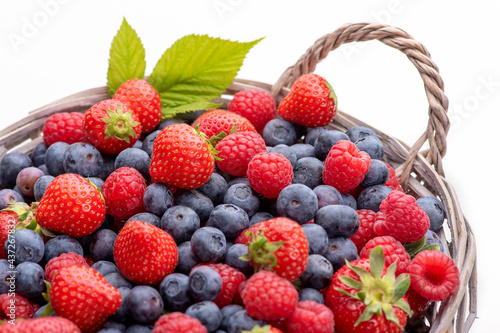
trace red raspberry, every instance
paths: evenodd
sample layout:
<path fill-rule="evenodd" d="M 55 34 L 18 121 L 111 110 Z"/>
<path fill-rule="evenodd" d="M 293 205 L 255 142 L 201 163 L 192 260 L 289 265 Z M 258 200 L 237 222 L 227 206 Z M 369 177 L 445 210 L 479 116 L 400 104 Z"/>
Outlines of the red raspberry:
<path fill-rule="evenodd" d="M 64 253 L 58 256 L 53 258 L 46 264 L 45 269 L 45 274 L 46 280 L 50 282 L 55 276 L 61 268 L 76 265 L 82 265 L 89 266 L 85 258 L 82 256 L 74 252 L 70 252 L 68 253 Z"/>
<path fill-rule="evenodd" d="M 360 225 L 357 232 L 352 236 L 348 238 L 357 246 L 358 254 L 368 241 L 377 236 L 373 229 L 373 225 L 375 221 L 376 215 L 374 211 L 366 209 L 357 210 L 360 222 Z"/>
<path fill-rule="evenodd" d="M 248 181 L 253 189 L 267 198 L 277 198 L 281 190 L 292 183 L 293 175 L 293 168 L 289 160 L 282 154 L 262 152 L 254 156 L 248 165 L 247 174 Z"/>
<path fill-rule="evenodd" d="M 415 198 L 400 191 L 392 190 L 382 202 L 374 224 L 374 231 L 378 236 L 387 235 L 392 236 L 403 244 L 420 240 L 426 233 L 430 226 L 430 222 L 427 215 L 417 204 Z"/>
<path fill-rule="evenodd" d="M 47 146 L 49 146 L 56 142 L 61 141 L 70 144 L 77 142 L 84 142 L 82 127 L 84 115 L 78 112 L 59 112 L 61 113 L 56 113 L 48 117 L 45 122 L 42 130 L 42 134 L 44 142 Z"/>
<path fill-rule="evenodd" d="M 298 292 L 290 281 L 280 277 L 274 273 L 263 270 L 254 274 L 248 279 L 245 287 L 242 291 L 241 296 L 247 312 L 250 317 L 261 320 L 273 320 L 291 316 L 298 304 Z"/>
<path fill-rule="evenodd" d="M 347 193 L 356 188 L 362 181 L 368 171 L 371 160 L 370 156 L 365 152 L 358 149 L 355 144 L 347 140 L 339 140 L 331 149 L 324 163 L 323 178 L 323 182 L 328 185 L 333 186 L 342 193 Z"/>
<path fill-rule="evenodd" d="M 0 244 L 5 244 L 8 238 L 9 233 L 19 222 L 18 218 L 18 214 L 13 211 L 6 210 L 2 210 L 0 213 Z M 4 246 L 0 246 L 0 259 L 7 259 L 7 254 Z"/>
<path fill-rule="evenodd" d="M 372 249 L 377 246 L 381 246 L 382 247 L 385 259 L 385 266 L 388 267 L 397 260 L 396 277 L 402 273 L 406 273 L 409 265 L 411 261 L 410 257 L 401 243 L 394 238 L 390 236 L 379 236 L 374 238 L 367 242 L 367 243 L 360 252 L 360 259 L 369 258 L 369 254 Z"/>
<path fill-rule="evenodd" d="M 249 131 L 257 132 L 254 127 L 248 119 L 233 112 L 219 109 L 207 110 L 202 114 L 193 122 L 192 126 L 195 127 L 199 124 L 199 131 L 205 133 L 208 138 L 220 134 L 223 130 L 226 134 L 230 133 L 235 124 L 238 132 Z"/>
<path fill-rule="evenodd" d="M 147 186 L 144 178 L 136 169 L 129 167 L 121 167 L 110 174 L 106 179 L 102 187 L 102 194 L 104 198 L 106 206 L 106 211 L 109 215 L 123 219 L 127 219 L 136 214 L 144 211 L 143 198 L 145 190 Z"/>
<path fill-rule="evenodd" d="M 198 319 L 195 318 L 180 312 L 173 312 L 171 313 L 162 315 L 155 323 L 152 333 L 207 333 L 207 330 Z"/>
<path fill-rule="evenodd" d="M 48 333 L 52 332 L 65 333 L 79 333 L 82 331 L 71 321 L 63 317 L 59 316 L 49 316 L 51 317 L 34 318 L 22 321 L 16 324 L 18 328 L 17 333 L 25 333 L 44 332 Z M 3 331 L 0 329 L 1 332 L 5 332 Z"/>
<path fill-rule="evenodd" d="M 30 302 L 26 298 L 15 292 L 13 293 L 6 293 L 0 295 L 0 320 L 4 318 L 8 318 L 10 319 L 9 315 L 14 311 L 16 319 L 25 319 L 32 318 L 35 312 Z M 14 310 L 13 308 L 12 301 L 14 301 Z"/>
<path fill-rule="evenodd" d="M 299 302 L 297 307 L 291 316 L 287 318 L 286 324 L 288 333 L 330 333 L 334 331 L 334 319 L 332 311 L 326 306 L 317 302 L 308 300 L 304 300 Z"/>
<path fill-rule="evenodd" d="M 432 301 L 441 301 L 446 299 L 454 293 L 458 289 L 460 281 L 460 273 L 457 266 L 452 259 L 442 252 L 425 250 L 418 253 L 411 262 L 408 268 L 408 272 L 411 280 L 411 287 L 420 295 Z"/>
<path fill-rule="evenodd" d="M 388 186 L 389 187 L 393 190 L 403 191 L 403 189 L 400 184 L 394 168 L 387 163 L 385 161 L 385 163 L 389 170 L 389 178 L 384 185 Z"/>
<path fill-rule="evenodd" d="M 259 133 L 261 132 L 267 123 L 275 117 L 276 109 L 276 103 L 274 99 L 267 91 L 257 89 L 253 90 L 245 90 L 237 92 L 229 103 L 228 106 L 228 110 L 236 113 L 248 119 Z"/>
<path fill-rule="evenodd" d="M 236 132 L 225 137 L 216 145 L 215 149 L 220 152 L 216 155 L 223 160 L 217 160 L 217 165 L 220 170 L 233 176 L 240 177 L 245 177 L 250 160 L 257 154 L 261 152 L 266 152 L 266 145 L 264 140 L 258 133 L 252 132 Z"/>

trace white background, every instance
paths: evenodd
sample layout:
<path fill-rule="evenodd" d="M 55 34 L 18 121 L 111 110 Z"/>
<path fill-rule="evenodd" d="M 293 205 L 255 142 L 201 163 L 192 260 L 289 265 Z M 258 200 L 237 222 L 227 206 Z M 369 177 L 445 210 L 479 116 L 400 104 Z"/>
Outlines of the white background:
<path fill-rule="evenodd" d="M 160 55 L 177 39 L 189 33 L 204 34 L 234 40 L 249 41 L 265 37 L 248 55 L 238 76 L 273 84 L 285 69 L 296 61 L 315 40 L 345 23 L 376 22 L 400 27 L 426 46 L 439 68 L 450 103 L 449 114 L 453 124 L 448 136 L 448 150 L 444 160 L 446 176 L 458 193 L 461 205 L 475 233 L 478 251 L 479 299 L 478 318 L 470 332 L 498 332 L 497 278 L 492 275 L 497 261 L 497 239 L 500 232 L 498 208 L 498 143 L 500 88 L 500 39 L 500 3 L 495 1 L 434 1 L 428 0 L 312 1 L 211 0 L 189 1 L 96 1 L 52 0 L 29 1 L 2 0 L 0 6 L 0 129 L 26 116 L 28 112 L 55 100 L 89 88 L 105 85 L 109 46 L 124 17 L 139 34 L 145 47 L 147 63 L 146 74 L 150 73 Z M 403 54 L 378 42 L 369 42 L 344 47 L 332 53 L 315 70 L 332 84 L 336 91 L 341 109 L 391 135 L 411 144 L 423 133 L 427 122 L 427 103 L 421 80 L 416 70 Z"/>

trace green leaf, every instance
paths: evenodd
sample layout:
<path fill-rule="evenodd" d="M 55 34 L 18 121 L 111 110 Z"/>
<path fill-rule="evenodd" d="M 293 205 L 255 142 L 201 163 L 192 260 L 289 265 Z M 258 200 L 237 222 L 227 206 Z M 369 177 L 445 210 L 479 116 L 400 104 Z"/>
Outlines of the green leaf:
<path fill-rule="evenodd" d="M 40 316 L 41 317 L 45 317 L 49 316 L 54 313 L 53 307 L 52 307 L 51 303 L 48 303 L 43 311 Z"/>
<path fill-rule="evenodd" d="M 107 83 L 110 95 L 113 96 L 120 85 L 130 79 L 136 78 L 143 79 L 144 77 L 146 65 L 145 56 L 145 50 L 140 39 L 135 31 L 124 18 L 121 26 L 117 33 L 113 39 L 110 51 L 110 57 L 108 62 Z"/>
<path fill-rule="evenodd" d="M 241 66 L 248 51 L 262 39 L 249 42 L 237 42 L 210 37 L 206 35 L 188 35 L 179 39 L 163 54 L 150 75 L 149 82 L 161 95 L 163 118 L 171 117 L 178 113 L 195 110 L 210 109 L 203 107 L 192 108 L 200 102 L 209 102 L 220 96 L 233 81 Z"/>
<path fill-rule="evenodd" d="M 384 270 L 385 263 L 385 259 L 382 247 L 381 246 L 377 246 L 371 250 L 369 254 L 370 269 L 373 276 L 377 279 L 381 279 L 383 268 Z"/>

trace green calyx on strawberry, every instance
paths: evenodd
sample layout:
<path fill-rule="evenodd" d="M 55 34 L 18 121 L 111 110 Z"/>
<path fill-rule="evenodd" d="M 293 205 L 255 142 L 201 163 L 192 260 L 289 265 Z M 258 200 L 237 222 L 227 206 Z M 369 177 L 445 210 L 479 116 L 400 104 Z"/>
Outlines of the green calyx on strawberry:
<path fill-rule="evenodd" d="M 120 140 L 124 140 L 125 142 L 130 143 L 130 137 L 136 138 L 137 135 L 133 128 L 140 124 L 138 122 L 132 120 L 132 111 L 128 111 L 124 113 L 121 105 L 118 105 L 116 111 L 108 109 L 106 110 L 109 118 L 101 118 L 102 121 L 107 124 L 106 128 L 104 133 L 106 134 L 105 139 L 110 139 L 108 138 L 114 137 Z"/>
<path fill-rule="evenodd" d="M 250 236 L 250 241 L 246 243 L 249 249 L 248 253 L 241 257 L 239 257 L 243 260 L 249 261 L 252 260 L 255 271 L 266 270 L 273 271 L 272 267 L 276 266 L 278 262 L 275 253 L 285 242 L 281 241 L 270 242 L 264 235 L 263 231 L 259 229 L 257 236 L 252 232 L 247 232 L 246 235 Z"/>
<path fill-rule="evenodd" d="M 199 130 L 199 124 L 195 124 L 197 125 L 194 127 L 196 132 L 201 138 L 205 140 L 208 145 L 211 154 L 214 159 L 219 161 L 223 160 L 216 155 L 220 152 L 214 148 L 214 142 L 216 142 L 221 139 L 227 135 L 224 131 L 220 132 L 217 136 L 213 136 L 210 138 L 207 137 L 207 135 Z M 235 131 L 236 133 L 235 125 L 231 131 Z"/>
<path fill-rule="evenodd" d="M 396 262 L 390 265 L 387 269 L 386 273 L 382 278 L 385 262 L 382 248 L 378 246 L 371 251 L 369 256 L 370 268 L 371 273 L 359 266 L 353 266 L 350 262 L 346 260 L 346 264 L 355 274 L 359 276 L 360 282 L 348 276 L 339 276 L 340 281 L 349 287 L 359 291 L 351 294 L 340 288 L 335 287 L 336 291 L 360 301 L 365 305 L 365 309 L 354 325 L 354 327 L 365 321 L 370 320 L 375 313 L 379 316 L 384 314 L 387 320 L 394 322 L 399 327 L 401 327 L 398 319 L 393 312 L 393 305 L 399 308 L 409 315 L 411 315 L 411 310 L 407 301 L 403 298 L 410 285 L 410 279 L 408 274 L 404 273 L 395 278 Z"/>

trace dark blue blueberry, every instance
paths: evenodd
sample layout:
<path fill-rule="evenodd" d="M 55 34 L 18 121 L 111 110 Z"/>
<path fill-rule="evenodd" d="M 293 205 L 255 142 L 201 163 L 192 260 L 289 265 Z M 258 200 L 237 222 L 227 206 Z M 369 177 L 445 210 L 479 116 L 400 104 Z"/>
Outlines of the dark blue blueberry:
<path fill-rule="evenodd" d="M 309 224 L 305 224 L 301 226 L 308 241 L 309 249 L 309 254 L 318 254 L 322 255 L 326 252 L 328 247 L 329 241 L 328 235 L 325 229 L 321 226 L 315 223 L 311 223 Z"/>
<path fill-rule="evenodd" d="M 276 153 L 284 155 L 290 162 L 293 168 L 297 160 L 297 156 L 294 150 L 288 145 L 283 144 L 279 144 L 271 148 L 270 152 L 272 153 Z"/>
<path fill-rule="evenodd" d="M 316 156 L 319 160 L 324 161 L 331 149 L 338 141 L 343 140 L 349 140 L 349 137 L 343 132 L 336 130 L 328 130 L 320 133 L 320 134 L 314 144 L 315 152 Z"/>
<path fill-rule="evenodd" d="M 3 158 L 0 163 L 0 184 L 3 188 L 7 188 L 12 189 L 16 185 L 16 181 L 17 175 L 22 169 L 33 166 L 31 158 L 27 154 L 19 152 L 12 152 L 6 154 Z"/>
<path fill-rule="evenodd" d="M 149 172 L 149 168 L 151 161 L 150 155 L 142 149 L 138 148 L 126 148 L 117 155 L 115 159 L 115 169 L 126 166 L 131 167 L 137 170 L 144 178 L 148 183 L 151 178 Z"/>
<path fill-rule="evenodd" d="M 203 263 L 212 262 L 212 263 L 221 262 L 224 258 L 226 251 L 226 239 L 224 235 L 221 230 L 211 227 L 202 227 L 195 231 L 190 241 L 191 245 L 191 249 L 193 253 L 198 260 Z"/>
<path fill-rule="evenodd" d="M 444 252 L 444 248 L 443 243 L 437 233 L 429 229 L 424 236 L 426 238 L 426 242 L 424 246 L 425 247 L 431 245 L 437 245 L 439 246 L 439 250 L 440 252 Z"/>
<path fill-rule="evenodd" d="M 195 121 L 198 117 L 206 111 L 207 110 L 196 110 L 194 111 L 184 112 L 177 115 L 178 118 L 183 121 L 187 123 L 191 123 Z"/>
<path fill-rule="evenodd" d="M 251 216 L 249 222 L 249 227 L 253 225 L 273 218 L 275 217 L 270 213 L 268 212 L 257 212 Z"/>
<path fill-rule="evenodd" d="M 137 140 L 131 148 L 141 149 L 142 151 L 142 146 L 143 142 L 141 140 Z"/>
<path fill-rule="evenodd" d="M 254 269 L 250 262 L 240 258 L 248 253 L 248 247 L 244 244 L 234 244 L 228 247 L 225 259 L 225 264 L 237 269 L 242 272 L 245 276 L 250 277 L 254 273 Z"/>
<path fill-rule="evenodd" d="M 161 219 L 157 215 L 150 213 L 146 212 L 142 212 L 134 215 L 128 219 L 126 223 L 130 222 L 131 221 L 141 221 L 147 223 L 156 227 L 160 227 L 161 223 L 160 224 Z"/>
<path fill-rule="evenodd" d="M 162 183 L 153 183 L 148 185 L 144 193 L 143 200 L 144 206 L 147 211 L 159 217 L 163 216 L 166 210 L 174 205 L 174 197 L 171 191 L 168 186 Z"/>
<path fill-rule="evenodd" d="M 116 272 L 120 272 L 119 271 L 117 267 L 113 262 L 104 260 L 100 260 L 100 261 L 95 262 L 91 267 L 98 271 L 100 274 L 104 276 L 110 273 Z"/>
<path fill-rule="evenodd" d="M 168 126 L 172 125 L 173 124 L 178 124 L 186 122 L 187 121 L 185 121 L 179 117 L 180 118 L 166 118 L 165 120 L 161 121 L 157 127 L 158 130 L 161 130 Z M 204 112 L 206 110 L 199 110 L 201 111 L 197 111 L 193 112 L 193 115 L 188 116 L 191 117 L 195 114 L 200 114 Z M 194 118 L 193 121 L 195 120 Z"/>
<path fill-rule="evenodd" d="M 161 130 L 155 130 L 147 135 L 143 141 L 142 144 L 141 149 L 147 153 L 149 155 L 147 156 L 152 156 L 153 146 L 154 146 L 154 142 Z"/>
<path fill-rule="evenodd" d="M 303 282 L 306 287 L 310 287 L 319 290 L 325 288 L 329 286 L 333 276 L 333 267 L 329 260 L 323 256 L 318 254 L 312 254 L 308 256 L 306 269 L 300 277 L 301 281 Z"/>
<path fill-rule="evenodd" d="M 311 129 L 310 129 L 306 135 L 304 141 L 304 143 L 311 145 L 314 147 L 314 145 L 319 135 L 325 131 L 329 130 L 325 127 L 316 127 Z"/>
<path fill-rule="evenodd" d="M 96 261 L 104 260 L 111 261 L 114 259 L 113 254 L 113 249 L 114 243 L 117 237 L 117 233 L 109 229 L 103 229 L 97 231 L 94 233 L 89 245 L 90 254 L 93 260 Z"/>
<path fill-rule="evenodd" d="M 246 311 L 247 310 L 241 310 L 235 312 L 229 317 L 227 325 L 227 333 L 241 333 L 244 329 L 249 331 L 254 328 L 255 324 L 265 324 L 261 321 L 256 320 L 250 317 Z"/>
<path fill-rule="evenodd" d="M 341 193 L 342 199 L 342 204 L 350 207 L 357 210 L 357 200 L 351 194 L 347 193 Z"/>
<path fill-rule="evenodd" d="M 90 182 L 95 186 L 101 190 L 102 190 L 102 185 L 104 184 L 104 180 L 98 177 L 89 177 L 88 180 Z"/>
<path fill-rule="evenodd" d="M 178 245 L 178 263 L 175 268 L 175 272 L 182 273 L 188 275 L 195 266 L 199 264 L 199 260 L 196 258 L 191 249 L 191 243 L 189 240 Z"/>
<path fill-rule="evenodd" d="M 100 333 L 104 330 L 108 330 L 110 332 L 115 331 L 123 333 L 125 333 L 127 326 L 124 324 L 119 322 L 113 321 L 108 319 L 103 325 L 99 332 Z"/>
<path fill-rule="evenodd" d="M 221 275 L 213 268 L 209 266 L 205 265 L 201 265 L 196 267 L 190 272 L 189 277 L 189 291 L 193 298 L 197 300 L 208 301 L 212 301 L 216 299 L 219 295 L 222 290 L 223 283 Z"/>
<path fill-rule="evenodd" d="M 429 196 L 425 196 L 416 200 L 417 205 L 426 213 L 429 218 L 430 224 L 430 230 L 437 232 L 442 226 L 444 222 L 445 215 L 443 207 L 440 201 L 433 197 Z"/>
<path fill-rule="evenodd" d="M 154 326 L 152 325 L 147 325 L 135 324 L 131 324 L 127 329 L 125 333 L 152 333 Z"/>
<path fill-rule="evenodd" d="M 231 204 L 221 204 L 214 207 L 206 224 L 206 226 L 217 228 L 223 232 L 225 236 L 227 241 L 234 241 L 238 235 L 248 227 L 249 223 L 249 218 L 247 213 L 241 208 L 235 205 Z"/>
<path fill-rule="evenodd" d="M 310 188 L 314 188 L 322 183 L 322 175 L 324 167 L 324 163 L 315 157 L 305 157 L 298 160 L 293 169 L 293 176 L 292 183 L 297 184 L 304 184 Z"/>
<path fill-rule="evenodd" d="M 45 161 L 45 154 L 48 147 L 44 142 L 40 142 L 42 143 L 37 144 L 31 153 L 31 157 L 33 165 L 33 166 L 38 167 L 46 162 Z"/>
<path fill-rule="evenodd" d="M 290 147 L 295 153 L 297 161 L 305 157 L 316 157 L 315 154 L 314 146 L 310 144 L 302 143 L 297 143 L 290 146 Z"/>
<path fill-rule="evenodd" d="M 365 137 L 370 136 L 374 136 L 376 137 L 377 135 L 373 130 L 367 127 L 363 126 L 354 126 L 350 128 L 345 132 L 349 137 L 350 141 L 355 142 Z"/>
<path fill-rule="evenodd" d="M 189 279 L 188 275 L 180 273 L 171 273 L 165 277 L 162 281 L 159 286 L 159 291 L 164 303 L 164 306 L 167 311 L 180 311 L 184 312 L 194 301 L 190 294 L 189 287 Z"/>
<path fill-rule="evenodd" d="M 241 184 L 250 185 L 250 184 L 247 177 L 235 177 L 228 181 L 228 188 L 232 186 L 237 184 Z"/>
<path fill-rule="evenodd" d="M 38 233 L 30 229 L 18 229 L 9 235 L 5 243 L 4 248 L 6 254 L 9 255 L 14 251 L 15 257 L 14 264 L 16 265 L 27 261 L 37 263 L 41 261 L 44 256 L 44 251 L 46 251 L 42 238 Z"/>
<path fill-rule="evenodd" d="M 147 285 L 139 285 L 132 288 L 125 301 L 126 311 L 130 315 L 134 322 L 144 324 L 153 324 L 162 314 L 164 304 L 161 296 L 155 288 Z"/>
<path fill-rule="evenodd" d="M 100 226 L 99 226 L 97 230 L 106 229 L 112 229 L 114 224 L 114 217 L 108 214 L 105 214 L 105 216 L 104 220 Z"/>
<path fill-rule="evenodd" d="M 240 311 L 246 309 L 242 306 L 237 304 L 230 304 L 225 306 L 221 308 L 221 312 L 222 318 L 219 328 L 219 329 L 223 330 L 227 330 L 228 322 L 229 324 L 229 319 L 232 315 L 238 311 Z"/>
<path fill-rule="evenodd" d="M 322 293 L 318 290 L 313 288 L 304 288 L 300 290 L 299 291 L 299 301 L 305 300 L 309 300 L 314 301 L 320 304 L 324 304 L 324 297 Z"/>
<path fill-rule="evenodd" d="M 84 255 L 83 248 L 76 238 L 66 235 L 58 235 L 55 237 L 50 239 L 45 245 L 45 252 L 44 257 L 46 262 L 55 257 L 57 257 L 63 253 L 74 252 L 82 256 Z"/>
<path fill-rule="evenodd" d="M 160 222 L 160 228 L 170 234 L 173 238 L 177 245 L 190 240 L 194 232 L 200 228 L 200 219 L 197 213 L 192 209 L 188 207 L 180 205 L 175 205 L 168 209 L 163 215 Z"/>
<path fill-rule="evenodd" d="M 389 170 L 387 166 L 383 161 L 376 159 L 372 159 L 370 163 L 369 169 L 360 185 L 361 186 L 366 188 L 375 185 L 382 185 L 386 183 L 389 178 Z"/>
<path fill-rule="evenodd" d="M 323 207 L 317 211 L 315 218 L 315 223 L 323 227 L 326 231 L 329 237 L 339 236 L 350 237 L 354 235 L 358 231 L 360 223 L 358 212 L 349 206 L 341 205 L 329 205 Z"/>
<path fill-rule="evenodd" d="M 216 304 L 211 301 L 202 301 L 192 305 L 186 310 L 185 314 L 197 319 L 204 325 L 209 333 L 215 331 L 219 326 L 222 319 L 222 315 L 219 308 Z"/>
<path fill-rule="evenodd" d="M 86 178 L 89 177 L 96 177 L 101 173 L 103 165 L 103 159 L 101 153 L 92 145 L 88 143 L 77 142 L 70 145 L 65 151 L 63 158 L 64 171 L 67 173 L 73 173 L 78 174 Z"/>
<path fill-rule="evenodd" d="M 300 224 L 303 224 L 313 219 L 318 209 L 318 198 L 311 188 L 302 184 L 291 184 L 283 189 L 279 194 L 276 202 L 278 214 L 283 217 L 286 217 L 295 221 Z"/>
<path fill-rule="evenodd" d="M 377 212 L 379 211 L 379 207 L 381 203 L 387 196 L 392 190 L 392 189 L 387 186 L 383 185 L 373 185 L 362 190 L 358 196 L 357 203 L 357 209 L 366 209 L 371 210 Z"/>
<path fill-rule="evenodd" d="M 39 264 L 32 262 L 25 261 L 16 266 L 15 271 L 17 272 L 16 277 L 16 291 L 23 296 L 28 299 L 32 299 L 41 296 L 46 290 L 46 286 L 44 281 L 45 277 L 45 273 L 43 268 Z"/>
<path fill-rule="evenodd" d="M 10 288 L 9 289 L 10 281 L 15 281 L 16 272 L 14 270 L 14 265 L 11 266 L 11 265 L 7 259 L 0 259 L 0 295 L 3 294 L 8 293 Z M 15 287 L 15 284 L 12 285 Z"/>
<path fill-rule="evenodd" d="M 223 201 L 226 204 L 232 204 L 241 208 L 247 213 L 249 217 L 250 217 L 257 212 L 260 206 L 260 200 L 256 192 L 252 189 L 250 185 L 245 183 L 237 183 L 230 186 L 225 194 Z"/>
<path fill-rule="evenodd" d="M 355 144 L 359 150 L 363 151 L 369 154 L 371 158 L 372 159 L 381 159 L 383 156 L 384 150 L 382 142 L 375 136 L 366 136 L 356 141 Z"/>
<path fill-rule="evenodd" d="M 132 288 L 133 284 L 128 280 L 120 273 L 118 272 L 112 272 L 105 275 L 104 276 L 104 277 L 108 283 L 116 288 L 124 287 L 128 288 Z"/>
<path fill-rule="evenodd" d="M 4 189 L 0 190 L 0 210 L 4 209 L 6 208 L 8 203 L 11 202 L 24 202 L 24 199 L 22 195 L 18 192 L 11 189 Z"/>
<path fill-rule="evenodd" d="M 103 165 L 101 173 L 99 175 L 100 178 L 104 180 L 115 170 L 114 165 L 114 156 L 105 154 L 102 154 L 103 161 Z"/>
<path fill-rule="evenodd" d="M 45 304 L 38 309 L 33 316 L 33 318 L 40 318 L 42 314 L 46 309 L 49 304 Z M 56 316 L 56 314 L 57 313 L 53 312 L 49 315 L 46 316 L 51 317 Z"/>
<path fill-rule="evenodd" d="M 219 174 L 214 172 L 206 183 L 197 189 L 197 190 L 201 192 L 207 196 L 211 199 L 214 205 L 218 205 L 223 203 L 224 196 L 228 188 L 228 184 L 226 180 L 223 176 Z"/>
<path fill-rule="evenodd" d="M 297 135 L 297 139 L 299 139 L 301 140 L 305 138 L 305 135 L 307 135 L 309 128 L 309 127 L 297 124 L 293 124 Z"/>
<path fill-rule="evenodd" d="M 334 187 L 329 185 L 322 184 L 313 188 L 313 192 L 315 193 L 318 198 L 318 207 L 319 209 L 325 206 L 330 205 L 339 205 L 343 204 L 342 194 Z"/>
<path fill-rule="evenodd" d="M 45 175 L 49 175 L 49 172 L 46 165 L 44 164 L 42 164 L 37 167 L 41 170 L 42 170 Z"/>
<path fill-rule="evenodd" d="M 197 190 L 187 190 L 178 195 L 176 200 L 176 204 L 186 206 L 192 209 L 197 213 L 200 218 L 201 223 L 207 221 L 214 206 L 213 202 L 209 197 Z"/>
<path fill-rule="evenodd" d="M 273 147 L 280 144 L 290 145 L 294 144 L 297 139 L 297 134 L 294 126 L 291 122 L 278 118 L 276 118 L 269 121 L 265 126 L 263 130 L 262 136 L 267 146 Z"/>
<path fill-rule="evenodd" d="M 129 319 L 129 315 L 127 314 L 126 301 L 127 298 L 130 293 L 131 289 L 131 287 L 120 287 L 116 289 L 119 291 L 121 298 L 121 303 L 119 309 L 109 318 L 111 319 L 118 322 L 124 323 L 128 321 Z"/>
<path fill-rule="evenodd" d="M 220 175 L 224 178 L 226 182 L 229 182 L 232 178 L 232 176 L 222 171 L 218 168 L 216 162 L 214 165 L 214 172 L 212 172 Z"/>
<path fill-rule="evenodd" d="M 324 255 L 331 263 L 335 272 L 343 266 L 345 265 L 345 260 L 351 261 L 359 259 L 358 251 L 354 243 L 348 238 L 341 236 L 329 238 L 329 245 Z"/>
<path fill-rule="evenodd" d="M 45 154 L 45 158 L 44 162 L 50 175 L 56 177 L 61 174 L 65 173 L 64 166 L 64 158 L 66 150 L 69 148 L 70 144 L 60 141 L 54 143 L 50 145 Z"/>

